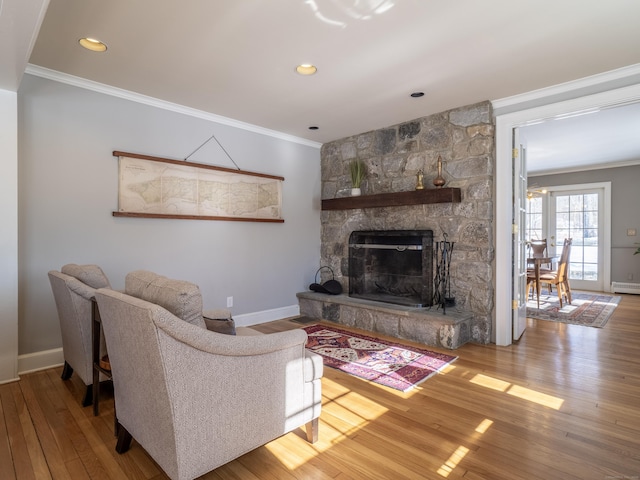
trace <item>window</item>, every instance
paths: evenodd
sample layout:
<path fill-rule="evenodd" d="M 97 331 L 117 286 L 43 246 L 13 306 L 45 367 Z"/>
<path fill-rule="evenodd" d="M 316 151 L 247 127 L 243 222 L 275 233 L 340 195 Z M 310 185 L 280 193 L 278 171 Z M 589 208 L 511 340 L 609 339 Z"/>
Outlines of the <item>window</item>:
<path fill-rule="evenodd" d="M 526 240 L 543 239 L 543 206 L 542 197 L 536 196 L 527 199 L 526 226 Z"/>
<path fill-rule="evenodd" d="M 565 238 L 573 238 L 570 259 L 570 279 L 598 281 L 598 217 L 599 199 L 597 193 L 574 193 L 567 195 L 557 195 L 556 200 L 556 235 L 559 243 Z"/>

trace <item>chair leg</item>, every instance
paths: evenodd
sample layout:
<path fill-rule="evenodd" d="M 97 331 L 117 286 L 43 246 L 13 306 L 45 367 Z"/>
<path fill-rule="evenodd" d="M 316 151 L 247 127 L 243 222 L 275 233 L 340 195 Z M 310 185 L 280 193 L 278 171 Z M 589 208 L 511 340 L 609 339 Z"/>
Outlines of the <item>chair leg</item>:
<path fill-rule="evenodd" d="M 527 296 L 527 300 L 531 297 L 532 300 L 535 296 L 537 291 L 537 284 L 535 280 L 536 279 L 528 279 L 527 282 L 527 287 L 526 285 L 527 290 L 526 294 Z M 533 287 L 533 292 L 532 290 Z"/>
<path fill-rule="evenodd" d="M 117 416 L 115 401 L 114 402 L 114 436 L 118 437 L 121 427 L 121 426 L 118 421 Z"/>
<path fill-rule="evenodd" d="M 61 377 L 63 380 L 67 380 L 72 377 L 73 371 L 73 369 L 65 360 L 63 370 Z"/>
<path fill-rule="evenodd" d="M 570 285 L 568 280 L 566 280 L 563 282 L 567 297 L 568 303 L 570 304 L 572 303 L 572 299 Z"/>
<path fill-rule="evenodd" d="M 122 454 L 128 451 L 131 445 L 132 437 L 131 435 L 122 425 L 118 424 L 118 437 L 116 447 L 116 453 Z"/>
<path fill-rule="evenodd" d="M 88 385 L 85 392 L 85 395 L 82 401 L 82 406 L 85 407 L 91 405 L 93 402 L 93 385 Z"/>
<path fill-rule="evenodd" d="M 307 439 L 309 443 L 314 443 L 318 441 L 319 429 L 319 420 L 320 419 L 316 418 L 306 424 L 306 433 Z"/>
<path fill-rule="evenodd" d="M 558 292 L 558 299 L 560 302 L 560 308 L 562 308 L 562 283 L 558 283 L 557 285 L 556 283 L 556 289 Z"/>

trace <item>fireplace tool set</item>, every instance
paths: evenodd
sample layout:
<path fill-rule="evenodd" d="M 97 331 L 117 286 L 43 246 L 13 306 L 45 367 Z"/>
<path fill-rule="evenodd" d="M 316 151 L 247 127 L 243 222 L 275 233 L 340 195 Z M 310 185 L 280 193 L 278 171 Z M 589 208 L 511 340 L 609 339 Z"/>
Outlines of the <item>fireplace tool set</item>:
<path fill-rule="evenodd" d="M 444 314 L 446 314 L 446 308 L 455 306 L 455 298 L 451 296 L 450 273 L 450 268 L 451 258 L 455 242 L 449 242 L 447 233 L 443 233 L 444 240 L 435 242 L 434 254 L 435 274 L 434 282 L 433 305 L 441 306 Z"/>

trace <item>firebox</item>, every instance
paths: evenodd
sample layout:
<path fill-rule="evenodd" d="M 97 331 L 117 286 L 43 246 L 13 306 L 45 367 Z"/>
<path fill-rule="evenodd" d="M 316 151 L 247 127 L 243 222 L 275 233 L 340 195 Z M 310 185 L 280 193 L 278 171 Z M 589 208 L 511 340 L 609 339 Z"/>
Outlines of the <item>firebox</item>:
<path fill-rule="evenodd" d="M 413 307 L 422 307 L 431 306 L 433 299 L 433 232 L 429 230 L 393 230 L 389 231 L 355 231 L 351 233 L 349 241 L 349 296 L 359 298 Z"/>

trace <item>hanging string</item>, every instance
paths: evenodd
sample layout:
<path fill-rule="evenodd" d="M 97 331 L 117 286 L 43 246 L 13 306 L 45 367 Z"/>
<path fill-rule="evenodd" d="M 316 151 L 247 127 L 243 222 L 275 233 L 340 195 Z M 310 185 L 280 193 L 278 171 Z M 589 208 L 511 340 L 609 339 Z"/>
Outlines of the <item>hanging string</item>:
<path fill-rule="evenodd" d="M 239 171 L 241 170 L 240 168 L 221 144 L 215 136 L 215 134 L 212 134 L 206 141 L 199 146 L 190 154 L 186 157 L 185 156 L 185 161 L 186 161 L 204 146 L 208 143 L 213 139 L 215 140 L 218 145 Z"/>

